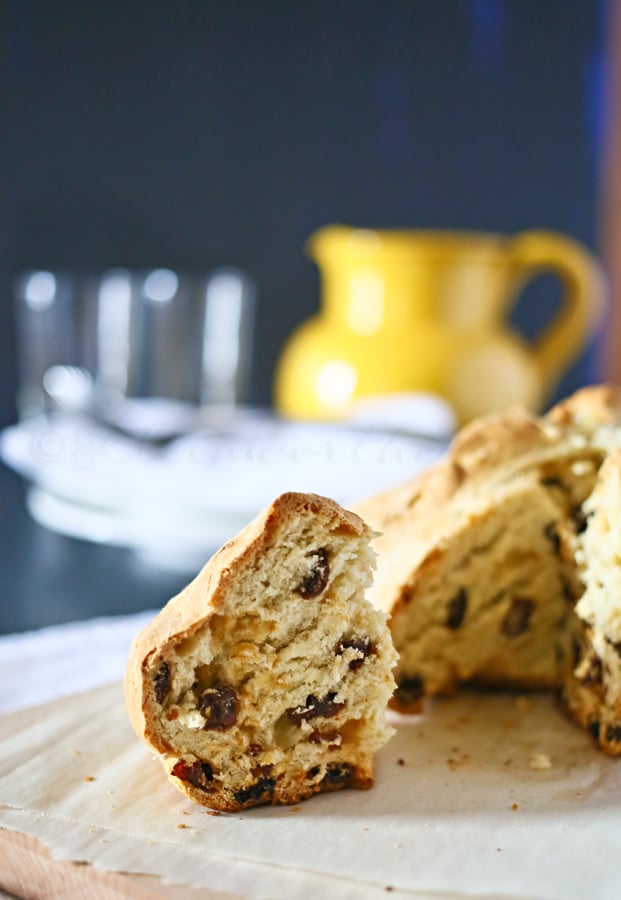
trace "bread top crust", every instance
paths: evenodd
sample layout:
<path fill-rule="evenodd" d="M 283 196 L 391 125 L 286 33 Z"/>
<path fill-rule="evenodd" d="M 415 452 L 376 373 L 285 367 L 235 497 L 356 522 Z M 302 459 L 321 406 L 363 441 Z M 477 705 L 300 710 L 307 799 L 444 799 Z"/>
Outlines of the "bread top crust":
<path fill-rule="evenodd" d="M 460 431 L 442 460 L 409 482 L 357 504 L 353 509 L 381 535 L 377 540 L 378 570 L 370 595 L 375 605 L 390 613 L 398 601 L 401 590 L 412 578 L 414 572 L 427 556 L 443 546 L 468 520 L 501 500 L 506 491 L 517 490 L 521 479 L 531 477 L 536 469 L 559 460 L 591 455 L 600 460 L 621 444 L 621 392 L 606 386 L 583 388 L 541 418 L 519 407 L 477 420 Z"/>
<path fill-rule="evenodd" d="M 552 407 L 545 418 L 556 425 L 565 425 L 592 430 L 599 425 L 621 425 L 621 388 L 609 385 L 595 385 L 578 390 L 571 396 Z"/>
<path fill-rule="evenodd" d="M 332 500 L 315 494 L 288 492 L 278 497 L 234 538 L 215 553 L 191 583 L 169 601 L 151 622 L 141 631 L 132 644 L 125 673 L 125 699 L 130 720 L 136 732 L 158 752 L 166 752 L 167 748 L 145 714 L 146 688 L 145 677 L 153 655 L 165 656 L 168 648 L 191 636 L 223 607 L 227 590 L 235 584 L 236 573 L 255 558 L 267 544 L 274 542 L 284 533 L 291 516 L 311 513 L 333 523 L 337 527 L 356 536 L 372 536 L 372 532 L 359 516 L 342 508 Z"/>
<path fill-rule="evenodd" d="M 439 502 L 446 502 L 462 491 L 472 490 L 477 479 L 489 484 L 490 476 L 502 475 L 503 469 L 527 468 L 531 461 L 554 452 L 564 440 L 582 436 L 595 438 L 595 445 L 605 447 L 608 429 L 621 425 L 621 391 L 607 386 L 595 386 L 582 389 L 552 408 L 546 416 L 538 417 L 524 409 L 517 407 L 476 420 L 459 431 L 443 459 L 410 481 L 358 503 L 355 509 L 365 520 L 380 526 L 383 514 L 394 513 L 399 505 L 403 510 L 416 508 L 417 519 L 425 511 L 434 509 Z"/>

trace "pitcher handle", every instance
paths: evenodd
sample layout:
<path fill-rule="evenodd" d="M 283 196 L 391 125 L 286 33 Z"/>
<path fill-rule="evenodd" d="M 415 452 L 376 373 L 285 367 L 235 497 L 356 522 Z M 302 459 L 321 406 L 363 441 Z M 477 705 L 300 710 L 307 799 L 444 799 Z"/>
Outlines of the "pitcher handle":
<path fill-rule="evenodd" d="M 545 231 L 529 231 L 518 234 L 507 242 L 506 248 L 515 265 L 514 289 L 516 298 L 525 283 L 537 274 L 549 270 L 556 274 L 563 284 L 564 292 L 558 313 L 533 344 L 532 351 L 540 369 L 546 394 L 551 392 L 566 367 L 577 357 L 603 315 L 605 300 L 605 281 L 602 268 L 594 256 L 582 244 L 568 237 Z"/>

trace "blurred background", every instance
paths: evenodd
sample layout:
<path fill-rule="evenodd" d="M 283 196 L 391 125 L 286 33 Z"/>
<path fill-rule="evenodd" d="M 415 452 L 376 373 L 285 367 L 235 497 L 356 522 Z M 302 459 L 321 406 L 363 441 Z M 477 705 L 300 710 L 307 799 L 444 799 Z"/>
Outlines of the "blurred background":
<path fill-rule="evenodd" d="M 275 360 L 291 330 L 318 307 L 318 272 L 303 253 L 303 243 L 316 228 L 334 221 L 365 227 L 452 228 L 511 233 L 532 227 L 558 230 L 598 248 L 598 182 L 605 115 L 605 1 L 454 0 L 381 3 L 377 0 L 315 4 L 212 2 L 149 3 L 5 2 L 2 6 L 2 194 L 0 206 L 0 423 L 14 419 L 17 378 L 10 284 L 16 273 L 29 268 L 177 267 L 202 269 L 225 263 L 237 265 L 255 277 L 259 291 L 253 400 L 269 404 Z M 540 285 L 530 290 L 520 326 L 535 328 Z M 563 391 L 593 375 L 594 360 L 584 358 L 562 386 Z"/>
<path fill-rule="evenodd" d="M 319 308 L 319 271 L 302 249 L 311 232 L 336 221 L 360 228 L 458 229 L 509 234 L 532 228 L 562 232 L 601 256 L 607 214 L 601 201 L 611 170 L 607 155 L 612 109 L 609 49 L 614 0 L 469 0 L 314 3 L 165 2 L 95 4 L 6 0 L 1 6 L 2 90 L 0 233 L 0 426 L 15 422 L 18 370 L 13 284 L 25 270 L 102 271 L 112 266 L 142 271 L 154 266 L 200 273 L 224 265 L 238 267 L 252 279 L 257 292 L 250 400 L 262 408 L 272 404 L 275 367 L 287 338 Z M 130 578 L 123 550 L 98 548 L 51 534 L 27 520 L 18 479 L 4 471 L 5 504 L 13 513 L 0 521 L 5 537 L 5 570 L 23 599 L 20 607 L 2 612 L 2 631 L 160 604 L 182 580 L 176 576 Z M 560 293 L 556 278 L 545 274 L 529 283 L 510 321 L 528 339 L 554 314 Z M 555 397 L 605 375 L 601 329 L 555 387 Z M 89 605 L 76 597 L 101 572 L 106 590 Z M 47 591 L 47 603 L 37 604 L 35 594 Z"/>

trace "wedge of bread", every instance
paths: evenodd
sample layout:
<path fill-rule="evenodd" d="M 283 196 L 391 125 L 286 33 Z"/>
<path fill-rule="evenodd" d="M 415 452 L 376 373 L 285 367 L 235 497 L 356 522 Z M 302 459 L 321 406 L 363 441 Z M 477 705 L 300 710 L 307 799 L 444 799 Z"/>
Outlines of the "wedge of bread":
<path fill-rule="evenodd" d="M 171 781 L 193 801 L 220 810 L 234 811 L 262 803 L 295 803 L 316 793 L 350 787 L 369 788 L 373 783 L 373 756 L 392 733 L 385 723 L 385 709 L 395 686 L 391 671 L 397 660 L 384 616 L 365 599 L 375 563 L 371 531 L 358 516 L 315 494 L 284 494 L 232 541 L 223 547 L 184 591 L 170 601 L 134 642 L 126 670 L 126 699 L 130 718 L 138 735 L 159 754 Z"/>
<path fill-rule="evenodd" d="M 418 711 L 425 696 L 453 692 L 462 681 L 501 686 L 544 688 L 558 687 L 564 676 L 559 661 L 583 585 L 575 560 L 576 540 L 585 523 L 584 502 L 593 490 L 602 461 L 621 444 L 619 396 L 609 388 L 599 387 L 582 390 L 540 419 L 520 409 L 479 420 L 459 433 L 445 459 L 414 481 L 356 506 L 356 511 L 379 532 L 377 577 L 369 595 L 378 608 L 386 612 L 399 658 L 393 706 L 403 711 Z"/>

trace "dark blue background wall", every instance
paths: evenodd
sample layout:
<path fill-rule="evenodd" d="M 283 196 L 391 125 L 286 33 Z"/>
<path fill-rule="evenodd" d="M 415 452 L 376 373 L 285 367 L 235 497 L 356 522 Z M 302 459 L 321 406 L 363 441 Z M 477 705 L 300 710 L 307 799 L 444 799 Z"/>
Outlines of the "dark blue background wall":
<path fill-rule="evenodd" d="M 9 284 L 13 273 L 26 266 L 89 267 L 148 264 L 199 267 L 234 262 L 254 274 L 260 289 L 256 399 L 268 403 L 274 361 L 285 336 L 317 306 L 317 274 L 301 252 L 304 239 L 319 225 L 336 220 L 361 225 L 470 228 L 510 232 L 529 227 L 559 228 L 595 247 L 598 154 L 605 108 L 602 75 L 602 23 L 606 7 L 595 0 L 357 0 L 353 2 L 67 2 L 6 1 L 2 6 L 0 257 L 0 425 L 13 418 L 16 378 Z M 539 304 L 536 292 L 522 323 L 531 326 Z M 592 376 L 587 363 L 581 364 L 568 383 Z"/>

